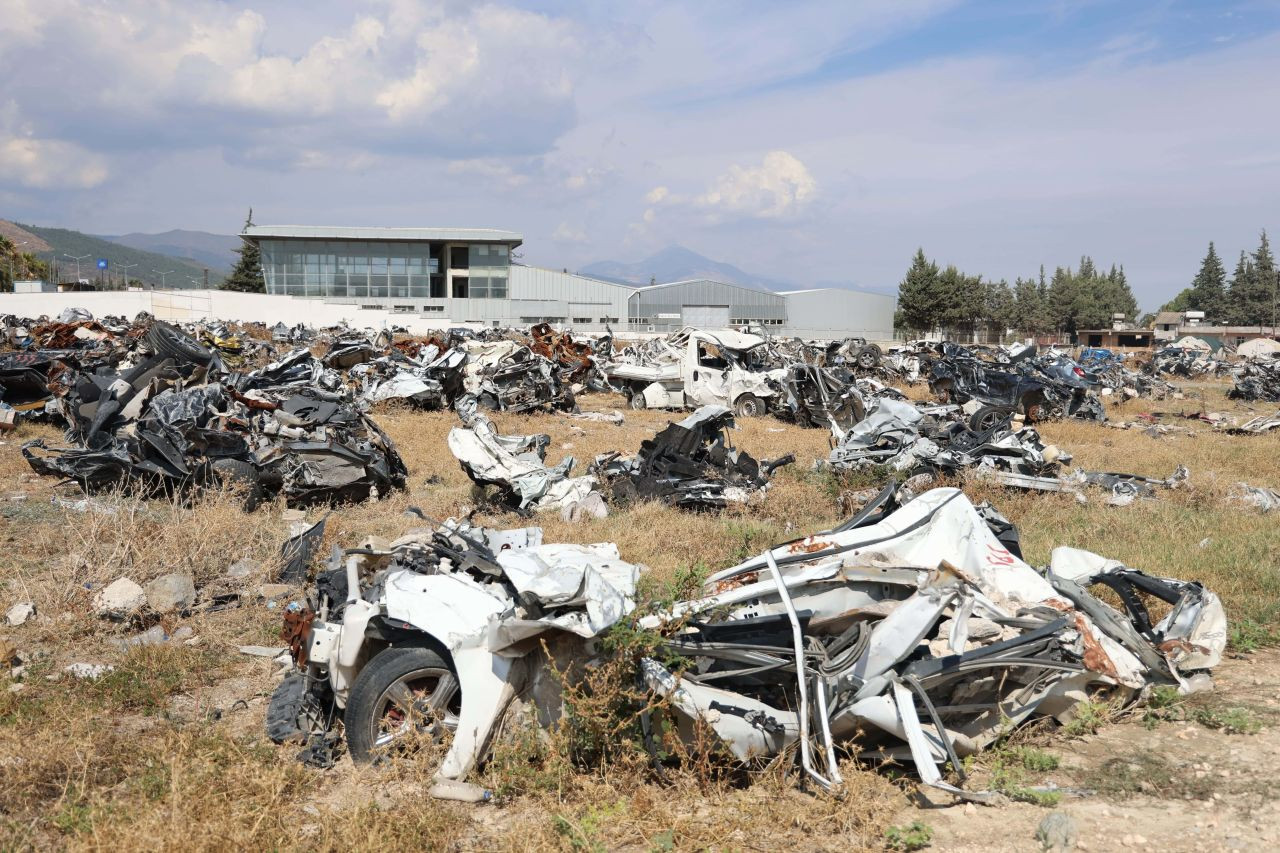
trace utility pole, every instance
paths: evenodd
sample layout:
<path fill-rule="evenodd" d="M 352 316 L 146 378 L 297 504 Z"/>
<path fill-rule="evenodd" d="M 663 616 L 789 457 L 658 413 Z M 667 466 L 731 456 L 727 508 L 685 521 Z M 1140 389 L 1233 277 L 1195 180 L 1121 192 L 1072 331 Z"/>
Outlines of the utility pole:
<path fill-rule="evenodd" d="M 139 265 L 137 262 L 133 264 L 117 264 L 117 267 L 123 270 L 123 283 L 122 290 L 128 290 L 128 270 Z"/>
<path fill-rule="evenodd" d="M 152 272 L 161 276 L 162 282 L 162 289 L 166 289 L 166 276 L 175 272 L 174 270 L 164 271 L 152 270 Z"/>
<path fill-rule="evenodd" d="M 64 256 L 73 260 L 76 262 L 76 278 L 77 284 L 80 280 L 81 276 L 80 261 L 93 256 L 90 253 L 82 256 L 72 256 L 67 253 L 63 253 Z"/>

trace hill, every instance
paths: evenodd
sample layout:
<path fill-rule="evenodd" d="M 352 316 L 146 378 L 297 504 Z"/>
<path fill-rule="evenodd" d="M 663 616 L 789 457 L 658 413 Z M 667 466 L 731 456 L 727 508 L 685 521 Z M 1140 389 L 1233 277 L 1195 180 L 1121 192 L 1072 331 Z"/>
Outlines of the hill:
<path fill-rule="evenodd" d="M 118 236 L 102 235 L 102 239 L 130 248 L 187 260 L 221 273 L 227 273 L 233 268 L 238 258 L 236 251 L 243 244 L 240 236 L 216 234 L 199 231 L 177 229 L 155 234 L 133 233 Z"/>
<path fill-rule="evenodd" d="M 715 261 L 682 246 L 672 245 L 636 263 L 609 261 L 595 262 L 579 270 L 584 275 L 625 284 L 646 285 L 652 281 L 661 283 L 702 278 L 770 290 L 783 290 L 795 288 L 795 284 L 749 273 L 731 264 Z"/>
<path fill-rule="evenodd" d="M 209 286 L 216 287 L 224 278 L 222 272 L 187 259 L 133 248 L 70 229 L 43 227 L 12 223 L 16 227 L 34 235 L 48 245 L 49 249 L 36 253 L 44 260 L 54 259 L 59 267 L 59 279 L 75 278 L 75 262 L 66 256 L 84 256 L 80 263 L 81 277 L 93 279 L 97 276 L 96 260 L 103 257 L 109 262 L 109 274 L 126 274 L 132 279 L 137 279 L 149 285 L 185 289 L 203 286 L 205 270 L 209 269 Z M 157 273 L 171 271 L 166 277 Z"/>

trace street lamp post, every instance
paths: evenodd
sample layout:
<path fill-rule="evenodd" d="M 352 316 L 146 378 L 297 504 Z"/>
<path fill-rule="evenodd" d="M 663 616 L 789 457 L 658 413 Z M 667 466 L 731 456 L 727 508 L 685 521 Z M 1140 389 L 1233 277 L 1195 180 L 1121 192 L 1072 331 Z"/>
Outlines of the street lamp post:
<path fill-rule="evenodd" d="M 165 271 L 153 270 L 152 271 L 153 273 L 161 275 L 162 283 L 162 289 L 166 289 L 166 276 L 175 272 L 174 270 Z"/>
<path fill-rule="evenodd" d="M 128 270 L 139 265 L 137 262 L 133 264 L 116 264 L 117 268 L 124 270 L 123 277 L 123 289 L 128 290 Z"/>
<path fill-rule="evenodd" d="M 64 256 L 76 261 L 76 277 L 77 283 L 80 281 L 81 277 L 80 261 L 88 258 L 92 256 L 90 253 L 82 256 L 72 256 L 67 253 L 63 253 Z"/>

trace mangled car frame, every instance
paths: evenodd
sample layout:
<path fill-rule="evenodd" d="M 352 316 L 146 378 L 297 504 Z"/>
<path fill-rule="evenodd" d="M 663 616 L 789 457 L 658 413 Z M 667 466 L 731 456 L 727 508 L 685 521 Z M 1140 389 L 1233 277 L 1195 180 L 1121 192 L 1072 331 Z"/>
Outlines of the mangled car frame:
<path fill-rule="evenodd" d="M 840 783 L 836 750 L 911 758 L 923 782 L 965 796 L 962 757 L 983 749 L 1010 726 L 1035 718 L 1069 719 L 1078 704 L 1103 691 L 1122 702 L 1137 700 L 1156 684 L 1188 692 L 1205 688 L 1226 644 L 1226 620 L 1218 598 L 1198 584 L 1152 576 L 1083 550 L 1056 548 L 1049 567 L 1036 571 L 1021 558 L 1016 529 L 987 505 L 975 506 L 958 490 L 940 487 L 897 507 L 892 485 L 841 527 L 782 544 L 706 579 L 703 597 L 642 618 L 639 625 L 660 631 L 681 667 L 643 658 L 642 676 L 685 733 L 708 728 L 742 762 L 764 759 L 795 747 L 806 775 L 825 788 Z M 332 745 L 332 725 L 341 715 L 351 755 L 364 761 L 415 729 L 430 735 L 451 727 L 455 734 L 437 776 L 460 781 L 485 757 L 486 743 L 509 701 L 538 678 L 536 637 L 556 634 L 581 646 L 632 611 L 638 568 L 621 560 L 613 545 L 544 545 L 536 527 L 499 533 L 448 522 L 433 531 L 418 531 L 390 544 L 370 542 L 321 575 L 308 602 L 289 606 L 284 627 L 299 668 L 278 688 L 269 718 L 272 738 Z M 1125 609 L 1118 612 L 1088 591 L 1098 583 L 1116 592 Z M 956 774 L 954 783 L 941 775 L 948 762 Z"/>

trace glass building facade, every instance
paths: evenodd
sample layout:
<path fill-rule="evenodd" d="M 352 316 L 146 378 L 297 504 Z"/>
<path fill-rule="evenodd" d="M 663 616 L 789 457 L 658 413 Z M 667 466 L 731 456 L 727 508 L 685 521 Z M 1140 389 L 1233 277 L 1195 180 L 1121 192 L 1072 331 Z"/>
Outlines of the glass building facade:
<path fill-rule="evenodd" d="M 508 299 L 509 247 L 505 244 L 470 243 L 466 244 L 419 241 L 382 241 L 283 239 L 264 238 L 259 241 L 267 293 L 320 298 L 433 298 Z"/>

